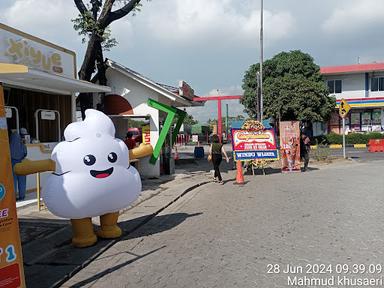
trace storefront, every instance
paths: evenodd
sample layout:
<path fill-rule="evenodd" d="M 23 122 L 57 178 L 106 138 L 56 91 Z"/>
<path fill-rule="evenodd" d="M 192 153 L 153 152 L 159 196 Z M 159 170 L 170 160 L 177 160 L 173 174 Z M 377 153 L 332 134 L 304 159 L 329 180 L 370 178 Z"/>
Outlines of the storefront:
<path fill-rule="evenodd" d="M 384 98 L 382 99 L 377 99 L 373 100 L 365 99 L 355 99 L 347 100 L 349 104 L 352 108 L 350 112 L 346 118 L 346 129 L 350 132 L 380 132 L 384 131 L 384 109 L 382 108 L 384 105 Z M 332 116 L 329 122 L 329 129 L 330 131 L 338 134 L 342 133 L 342 121 L 336 110 L 332 115 Z M 339 105 L 340 101 L 337 101 L 337 105 Z"/>
<path fill-rule="evenodd" d="M 352 108 L 346 119 L 346 127 L 349 132 L 384 132 L 384 63 L 374 62 L 374 63 L 345 65 L 341 66 L 333 66 L 321 67 L 320 71 L 324 78 L 325 82 L 329 89 L 329 94 L 336 98 L 337 106 L 328 124 L 328 132 L 342 133 L 342 121 L 338 114 L 338 110 L 341 99 L 345 99 Z"/>
<path fill-rule="evenodd" d="M 28 158 L 32 160 L 38 160 L 50 158 L 51 151 L 57 143 L 63 139 L 63 131 L 68 124 L 76 120 L 76 95 L 80 92 L 89 92 L 102 93 L 109 92 L 111 88 L 76 79 L 76 53 L 69 50 L 2 24 L 0 24 L 0 63 L 1 67 L 0 82 L 3 87 L 7 121 L 9 127 L 13 130 L 27 132 L 25 139 L 27 143 Z M 32 191 L 36 189 L 35 175 L 27 177 L 27 191 Z M 8 69 L 9 64 L 19 64 L 20 70 L 16 73 Z M 44 186 L 46 175 L 42 175 L 41 185 Z"/>
<path fill-rule="evenodd" d="M 112 92 L 106 95 L 104 99 L 105 111 L 112 119 L 115 124 L 117 137 L 124 139 L 133 120 L 144 124 L 144 129 L 140 128 L 147 133 L 143 136 L 152 144 L 156 153 L 159 137 L 161 141 L 161 132 L 166 121 L 167 115 L 166 109 L 164 110 L 156 108 L 157 104 L 168 107 L 172 110 L 175 107 L 181 107 L 200 106 L 201 104 L 192 102 L 194 95 L 193 90 L 184 81 L 180 81 L 179 87 L 174 87 L 167 85 L 160 84 L 126 67 L 111 60 L 106 60 L 107 68 L 106 73 L 108 84 L 111 88 Z M 172 157 L 170 154 L 170 148 L 172 129 L 171 127 L 168 135 L 165 139 L 161 155 L 157 161 L 151 161 L 155 159 L 141 159 L 139 166 L 140 175 L 147 177 L 158 177 L 168 169 L 172 170 Z M 95 99 L 94 103 L 100 102 L 100 99 Z M 154 102 L 156 105 L 150 105 Z"/>

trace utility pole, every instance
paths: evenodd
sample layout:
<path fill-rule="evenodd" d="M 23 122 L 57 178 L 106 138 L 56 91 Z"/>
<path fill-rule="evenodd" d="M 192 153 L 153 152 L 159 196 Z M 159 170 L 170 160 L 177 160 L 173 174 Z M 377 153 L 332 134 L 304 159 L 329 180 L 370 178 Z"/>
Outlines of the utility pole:
<path fill-rule="evenodd" d="M 257 86 L 256 91 L 255 111 L 256 115 L 256 119 L 257 121 L 261 121 L 260 112 L 260 71 L 257 71 L 256 74 L 256 82 Z"/>
<path fill-rule="evenodd" d="M 263 0 L 261 0 L 261 17 L 260 36 L 260 108 L 260 122 L 264 121 L 263 120 Z"/>

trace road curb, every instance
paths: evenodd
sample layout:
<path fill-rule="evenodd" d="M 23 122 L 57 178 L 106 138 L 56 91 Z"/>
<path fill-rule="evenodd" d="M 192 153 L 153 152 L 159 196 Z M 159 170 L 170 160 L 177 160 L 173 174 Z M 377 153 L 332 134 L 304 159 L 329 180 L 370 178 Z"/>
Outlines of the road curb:
<path fill-rule="evenodd" d="M 176 202 L 181 198 L 191 191 L 201 186 L 212 182 L 205 180 L 198 183 L 185 189 L 181 194 L 153 213 L 149 215 L 141 222 L 132 228 L 128 230 L 123 231 L 123 233 L 121 237 L 117 239 L 114 239 L 104 247 L 97 253 L 80 265 L 78 266 L 72 271 L 64 277 L 52 285 L 53 288 L 60 287 L 83 269 L 89 265 L 101 255 L 117 243 L 122 240 L 127 236 L 135 231 L 147 223 L 155 217 L 164 210 Z M 146 201 L 144 201 L 137 205 L 139 205 Z M 156 194 L 158 195 L 162 193 Z"/>
<path fill-rule="evenodd" d="M 365 144 L 346 144 L 346 147 L 351 148 L 359 149 L 363 149 L 367 148 L 367 145 Z M 324 148 L 337 149 L 342 149 L 342 145 L 340 144 L 332 144 L 328 146 L 324 146 Z M 310 146 L 312 150 L 318 149 L 318 145 L 312 145 Z"/>
<path fill-rule="evenodd" d="M 354 144 L 354 148 L 357 149 L 363 149 L 367 148 L 367 145 L 365 144 Z"/>

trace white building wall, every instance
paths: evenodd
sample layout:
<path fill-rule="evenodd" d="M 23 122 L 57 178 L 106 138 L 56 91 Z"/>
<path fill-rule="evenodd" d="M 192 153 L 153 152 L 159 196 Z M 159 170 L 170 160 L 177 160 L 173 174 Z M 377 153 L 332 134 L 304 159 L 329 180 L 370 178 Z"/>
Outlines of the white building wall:
<path fill-rule="evenodd" d="M 344 98 L 347 99 L 360 98 L 364 98 L 365 96 L 365 75 L 364 73 L 362 74 L 358 74 L 338 75 L 324 76 L 324 77 L 326 81 L 331 80 L 342 80 L 342 93 L 331 94 L 335 95 L 337 100 Z"/>
<path fill-rule="evenodd" d="M 112 69 L 108 69 L 106 74 L 108 81 L 108 85 L 112 90 L 111 94 L 119 95 L 125 98 L 129 102 L 133 109 L 134 114 L 139 115 L 150 115 L 150 130 L 151 144 L 154 148 L 158 140 L 160 130 L 159 123 L 159 111 L 147 105 L 147 100 L 150 98 L 156 101 L 159 101 L 159 94 L 151 89 Z M 140 158 L 139 169 L 140 174 L 145 177 L 160 177 L 160 160 L 157 161 L 155 165 L 149 164 L 149 157 L 141 159 Z M 118 121 L 114 123 L 117 124 L 116 128 L 119 133 L 127 127 L 122 127 L 124 124 Z"/>
<path fill-rule="evenodd" d="M 343 98 L 346 99 L 367 98 L 384 97 L 384 91 L 371 91 L 371 81 L 372 77 L 384 77 L 384 72 L 370 72 L 368 76 L 368 91 L 366 91 L 366 78 L 365 73 L 348 74 L 342 75 L 324 75 L 325 81 L 332 80 L 342 80 L 342 93 L 330 94 L 336 96 L 336 99 L 339 100 Z M 378 107 L 374 108 L 372 107 L 370 108 L 361 108 L 357 111 L 365 110 L 369 111 L 375 109 L 381 109 L 381 126 L 384 127 L 384 107 Z M 362 125 L 361 129 L 364 131 L 379 130 L 384 128 L 367 125 Z"/>
<path fill-rule="evenodd" d="M 372 97 L 384 97 L 384 91 L 373 91 L 369 91 L 369 96 Z M 373 77 L 384 77 L 384 73 L 383 72 L 377 73 L 376 71 L 373 75 L 373 73 L 370 73 L 370 78 Z M 371 79 L 369 82 L 369 89 L 371 90 Z"/>

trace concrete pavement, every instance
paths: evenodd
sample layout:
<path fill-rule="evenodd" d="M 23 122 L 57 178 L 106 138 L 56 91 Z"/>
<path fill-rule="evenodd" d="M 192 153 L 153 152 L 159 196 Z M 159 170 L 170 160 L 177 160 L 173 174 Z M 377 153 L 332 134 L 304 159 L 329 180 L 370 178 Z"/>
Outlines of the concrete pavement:
<path fill-rule="evenodd" d="M 384 244 L 384 231 L 382 221 L 384 214 L 384 180 L 382 176 L 384 171 L 384 161 L 361 163 L 354 161 L 344 161 L 315 168 L 308 173 L 288 174 L 272 174 L 265 176 L 245 176 L 248 183 L 242 187 L 234 186 L 231 181 L 221 186 L 212 183 L 193 190 L 161 212 L 147 223 L 114 245 L 68 281 L 61 287 L 247 287 L 297 287 L 288 283 L 288 276 L 315 276 L 307 273 L 268 273 L 269 263 L 284 268 L 288 263 L 296 267 L 317 264 L 330 264 L 333 271 L 324 273 L 319 277 L 344 276 L 335 270 L 336 264 L 345 264 L 350 268 L 354 264 L 383 264 Z M 381 277 L 383 272 L 359 275 L 369 278 Z"/>
<path fill-rule="evenodd" d="M 24 265 L 27 287 L 57 287 L 66 279 L 81 269 L 99 255 L 110 248 L 118 240 L 99 240 L 96 246 L 85 249 L 77 249 L 72 247 L 70 243 L 72 234 L 69 220 L 56 217 L 46 210 L 38 211 L 35 205 L 18 208 L 18 214 L 20 226 L 23 250 Z M 186 192 L 207 182 L 210 174 L 206 161 L 188 164 L 177 170 L 178 174 L 171 176 L 164 176 L 159 179 L 147 180 L 143 181 L 143 191 L 140 197 L 132 206 L 121 212 L 119 225 L 123 230 L 125 235 L 130 233 L 151 219 L 166 207 L 178 199 Z M 94 223 L 98 225 L 98 219 L 94 217 Z M 187 174 L 185 169 L 189 170 Z"/>

